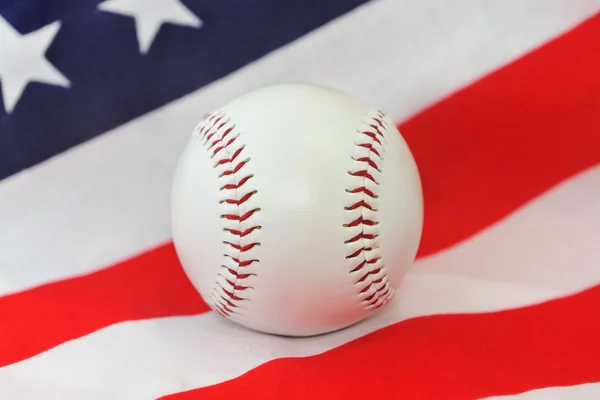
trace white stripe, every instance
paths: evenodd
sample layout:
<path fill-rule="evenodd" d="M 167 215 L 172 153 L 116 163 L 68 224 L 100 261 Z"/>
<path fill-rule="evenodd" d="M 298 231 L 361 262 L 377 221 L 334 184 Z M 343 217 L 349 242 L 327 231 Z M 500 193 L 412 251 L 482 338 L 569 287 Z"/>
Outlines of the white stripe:
<path fill-rule="evenodd" d="M 578 385 L 559 387 L 550 387 L 526 392 L 514 395 L 489 397 L 484 400 L 596 400 L 600 399 L 600 382 L 598 383 L 590 383 Z M 577 368 L 577 366 L 573 366 L 573 368 Z"/>
<path fill-rule="evenodd" d="M 417 264 L 398 292 L 401 296 L 385 311 L 362 323 L 332 334 L 300 340 L 265 335 L 246 330 L 230 323 L 213 313 L 190 317 L 179 317 L 120 323 L 66 343 L 32 358 L 0 369 L 0 387 L 7 398 L 32 399 L 44 392 L 44 399 L 76 398 L 83 393 L 85 398 L 146 399 L 221 382 L 236 377 L 257 366 L 275 358 L 314 355 L 333 348 L 380 328 L 415 316 L 493 311 L 533 304 L 566 295 L 600 282 L 600 249 L 589 240 L 600 235 L 600 165 L 554 189 L 491 229 L 479 234 L 480 238 L 462 244 L 463 262 L 486 269 L 490 266 L 517 271 L 541 267 L 553 259 L 570 261 L 562 264 L 563 286 L 557 278 L 538 282 L 500 277 L 496 280 L 486 280 L 456 268 L 456 251 L 450 250 Z M 532 225 L 553 233 L 531 238 Z M 571 244 L 588 244 L 564 246 L 566 232 Z M 497 257 L 507 253 L 513 254 L 498 261 Z"/>
<path fill-rule="evenodd" d="M 493 1 L 459 0 L 449 3 L 444 0 L 381 0 L 366 5 L 216 83 L 183 98 L 0 183 L 0 269 L 0 296 L 50 281 L 85 273 L 111 264 L 169 239 L 170 235 L 169 202 L 170 183 L 175 163 L 185 140 L 201 115 L 231 98 L 256 86 L 285 81 L 306 81 L 330 85 L 363 98 L 389 111 L 396 120 L 401 120 L 451 92 L 557 35 L 600 9 L 599 0 L 569 1 L 568 7 L 563 0 Z"/>
<path fill-rule="evenodd" d="M 577 292 L 600 282 L 600 248 L 599 244 L 600 227 L 591 223 L 600 223 L 600 165 L 576 176 L 552 189 L 550 194 L 544 194 L 529 205 L 517 210 L 497 224 L 445 251 L 420 260 L 419 271 L 426 273 L 458 275 L 475 279 L 531 287 L 550 292 Z M 587 255 L 588 259 L 577 258 L 581 263 L 574 263 L 573 254 Z M 545 247 L 542 243 L 552 243 L 552 249 Z M 482 297 L 490 297 L 486 292 Z"/>

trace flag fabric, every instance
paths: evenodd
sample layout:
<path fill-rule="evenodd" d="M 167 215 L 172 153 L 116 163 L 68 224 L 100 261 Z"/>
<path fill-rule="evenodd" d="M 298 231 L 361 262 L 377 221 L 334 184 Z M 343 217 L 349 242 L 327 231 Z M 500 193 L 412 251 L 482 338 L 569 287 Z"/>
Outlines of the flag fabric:
<path fill-rule="evenodd" d="M 350 399 L 600 399 L 600 0 L 509 0 L 501 2 L 466 0 L 309 0 L 304 2 L 177 0 L 7 0 L 0 2 L 0 388 L 0 400 L 59 399 L 275 399 Z M 208 309 L 183 272 L 170 239 L 170 187 L 175 165 L 186 141 L 201 117 L 239 94 L 269 84 L 300 81 L 327 85 L 368 101 L 391 115 L 413 152 L 422 177 L 425 204 L 424 231 L 417 258 L 390 305 L 363 322 L 334 333 L 301 339 L 261 334 L 233 324 Z"/>

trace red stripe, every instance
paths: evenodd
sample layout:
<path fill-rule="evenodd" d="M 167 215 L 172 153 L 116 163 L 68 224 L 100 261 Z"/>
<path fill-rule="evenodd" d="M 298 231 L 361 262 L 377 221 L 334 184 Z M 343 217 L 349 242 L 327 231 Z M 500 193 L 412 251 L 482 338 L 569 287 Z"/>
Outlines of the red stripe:
<path fill-rule="evenodd" d="M 598 15 L 570 32 L 451 96 L 399 126 L 414 154 L 422 176 L 425 205 L 424 232 L 419 254 L 426 255 L 455 244 L 489 226 L 564 179 L 600 162 L 600 19 Z"/>
<path fill-rule="evenodd" d="M 26 291 L 0 298 L 0 366 L 16 362 L 37 354 L 61 343 L 84 335 L 117 322 L 175 315 L 188 315 L 207 311 L 208 307 L 203 302 L 179 266 L 173 246 L 165 245 L 107 269 L 87 275 L 42 286 Z"/>
<path fill-rule="evenodd" d="M 385 328 L 317 356 L 302 358 L 285 358 L 268 362 L 235 379 L 216 385 L 163 397 L 164 400 L 211 399 L 226 399 L 230 398 L 303 400 L 308 399 L 423 399 L 472 400 L 496 395 L 517 393 L 542 387 L 579 384 L 600 381 L 600 319 L 597 314 L 600 301 L 600 285 L 592 289 L 573 296 L 526 308 L 486 314 L 430 316 L 412 319 Z"/>

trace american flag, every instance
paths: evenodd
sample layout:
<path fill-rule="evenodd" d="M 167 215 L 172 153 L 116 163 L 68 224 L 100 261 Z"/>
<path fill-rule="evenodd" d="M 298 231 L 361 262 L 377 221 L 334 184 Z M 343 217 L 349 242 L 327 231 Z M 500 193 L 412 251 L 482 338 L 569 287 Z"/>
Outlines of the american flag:
<path fill-rule="evenodd" d="M 596 400 L 600 398 L 600 0 L 376 0 L 309 0 L 298 2 L 267 0 L 1 0 L 0 11 L 0 400 L 58 399 L 352 399 L 431 399 Z M 296 339 L 261 334 L 236 325 L 209 310 L 182 270 L 170 239 L 170 188 L 175 165 L 186 141 L 201 116 L 251 89 L 271 84 L 298 81 L 321 84 L 347 92 L 385 110 L 394 119 L 414 154 L 422 176 L 425 204 L 424 232 L 417 259 L 390 306 L 358 325 L 326 335 Z"/>

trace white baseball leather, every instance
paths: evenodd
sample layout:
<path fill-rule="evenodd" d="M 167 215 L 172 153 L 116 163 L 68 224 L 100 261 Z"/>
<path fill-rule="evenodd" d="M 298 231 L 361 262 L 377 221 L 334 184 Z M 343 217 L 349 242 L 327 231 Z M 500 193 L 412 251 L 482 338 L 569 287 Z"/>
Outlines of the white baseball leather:
<path fill-rule="evenodd" d="M 391 120 L 379 110 L 345 94 L 322 87 L 304 84 L 284 84 L 259 89 L 241 96 L 204 117 L 191 136 L 183 152 L 174 178 L 172 196 L 172 228 L 175 247 L 185 272 L 209 306 L 225 317 L 252 329 L 274 334 L 303 336 L 331 332 L 358 322 L 388 303 L 415 257 L 421 235 L 423 215 L 421 184 L 418 171 L 410 150 Z"/>

